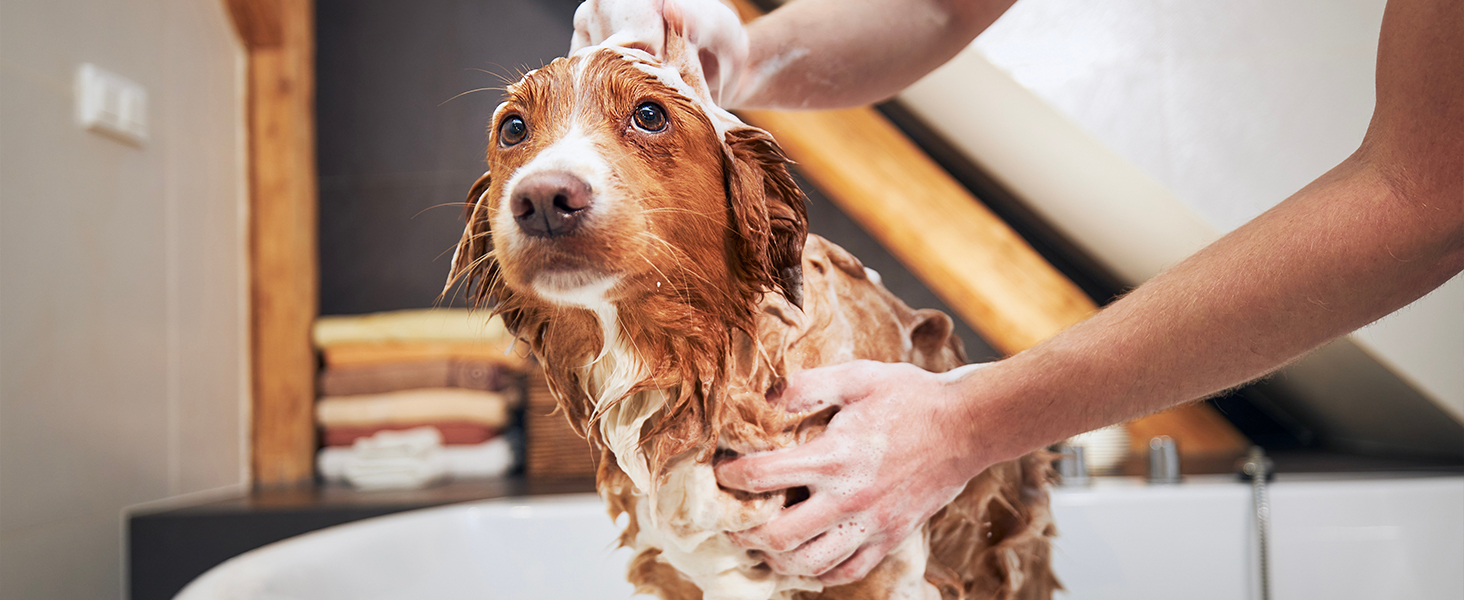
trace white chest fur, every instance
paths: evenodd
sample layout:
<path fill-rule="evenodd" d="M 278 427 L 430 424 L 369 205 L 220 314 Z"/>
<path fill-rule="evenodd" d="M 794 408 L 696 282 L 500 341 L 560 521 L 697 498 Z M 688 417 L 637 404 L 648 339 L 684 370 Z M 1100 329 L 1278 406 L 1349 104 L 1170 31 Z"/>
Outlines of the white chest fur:
<path fill-rule="evenodd" d="M 769 503 L 757 511 L 718 489 L 711 465 L 686 459 L 672 465 L 659 484 L 654 483 L 646 458 L 639 446 L 640 433 L 647 420 L 667 402 L 667 392 L 657 390 L 627 394 L 634 385 L 649 375 L 649 370 L 619 330 L 615 308 L 597 310 L 606 340 L 605 348 L 586 369 L 587 395 L 594 400 L 601 434 L 620 467 L 636 486 L 636 520 L 640 528 L 632 549 L 638 553 L 653 549 L 660 550 L 660 558 L 701 588 L 706 600 L 787 600 L 798 591 L 820 591 L 823 586 L 816 579 L 777 575 L 757 567 L 759 562 L 731 542 L 725 532 L 743 530 L 770 520 L 780 507 Z"/>
<path fill-rule="evenodd" d="M 799 591 L 821 592 L 823 585 L 815 578 L 779 575 L 758 566 L 760 562 L 731 542 L 725 532 L 743 530 L 769 521 L 781 508 L 776 502 L 753 506 L 720 490 L 711 465 L 687 459 L 672 464 L 658 485 L 638 444 L 643 426 L 667 401 L 667 393 L 661 389 L 628 394 L 634 385 L 649 375 L 650 370 L 620 330 L 615 307 L 596 309 L 606 344 L 594 361 L 585 367 L 588 396 L 594 400 L 601 434 L 622 469 L 635 485 L 637 536 L 632 542 L 636 553 L 659 549 L 661 559 L 703 590 L 704 600 L 789 600 Z M 923 532 L 916 532 L 894 552 L 907 567 L 892 590 L 892 598 L 911 599 L 938 598 L 938 592 L 923 579 L 928 548 Z"/>

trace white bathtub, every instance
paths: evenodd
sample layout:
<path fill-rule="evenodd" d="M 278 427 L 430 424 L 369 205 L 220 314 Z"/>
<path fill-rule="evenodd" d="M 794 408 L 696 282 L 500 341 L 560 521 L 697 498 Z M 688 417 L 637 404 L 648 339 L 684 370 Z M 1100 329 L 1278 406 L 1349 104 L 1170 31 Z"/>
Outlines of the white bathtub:
<path fill-rule="evenodd" d="M 178 600 L 454 600 L 621 599 L 634 594 L 622 573 L 629 552 L 612 550 L 617 531 L 595 495 L 568 495 L 478 502 L 380 517 L 300 536 L 241 555 L 209 571 L 184 589 Z M 1323 478 L 1291 476 L 1272 484 L 1271 578 L 1275 600 L 1326 598 L 1464 600 L 1464 476 Z M 1059 532 L 1054 566 L 1073 599 L 1145 599 L 1238 600 L 1256 597 L 1250 488 L 1229 478 L 1195 478 L 1176 486 L 1150 486 L 1132 479 L 1101 479 L 1090 489 L 1055 489 L 1053 499 Z"/>

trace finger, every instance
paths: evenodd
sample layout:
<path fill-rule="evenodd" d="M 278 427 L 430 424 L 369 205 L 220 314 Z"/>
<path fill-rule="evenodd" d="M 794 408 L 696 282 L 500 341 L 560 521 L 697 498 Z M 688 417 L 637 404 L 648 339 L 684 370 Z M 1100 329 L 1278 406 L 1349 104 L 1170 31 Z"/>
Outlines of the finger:
<path fill-rule="evenodd" d="M 687 36 L 686 25 L 686 16 L 680 4 L 675 0 L 665 0 L 662 5 L 662 15 L 666 29 L 678 35 Z"/>
<path fill-rule="evenodd" d="M 729 100 L 736 94 L 736 90 L 745 67 L 747 52 L 746 47 L 747 43 L 746 34 L 739 29 L 730 42 L 731 46 L 728 51 L 717 53 L 719 64 L 716 91 L 717 97 L 715 101 L 721 103 Z"/>
<path fill-rule="evenodd" d="M 890 550 L 889 544 L 866 544 L 850 557 L 835 567 L 825 572 L 818 577 L 821 582 L 828 586 L 842 585 L 862 580 L 883 560 Z"/>
<path fill-rule="evenodd" d="M 728 461 L 716 466 L 714 472 L 719 483 L 724 487 L 752 493 L 763 493 L 810 485 L 812 480 L 828 474 L 834 465 L 834 458 L 828 450 L 829 443 L 823 438 L 818 438 L 804 445 L 759 455 L 745 456 Z"/>
<path fill-rule="evenodd" d="M 765 561 L 776 572 L 783 574 L 816 577 L 833 569 L 853 556 L 865 544 L 866 536 L 851 525 L 841 528 L 831 529 L 809 542 L 790 552 L 773 552 L 765 553 Z"/>
<path fill-rule="evenodd" d="M 793 507 L 785 510 L 765 524 L 742 531 L 728 533 L 733 542 L 744 548 L 773 553 L 794 551 L 826 531 L 852 527 L 846 523 L 847 519 L 837 511 L 835 504 L 817 497 L 813 497 Z"/>
<path fill-rule="evenodd" d="M 878 364 L 871 361 L 855 361 L 847 363 L 798 372 L 790 376 L 786 386 L 775 399 L 789 412 L 812 412 L 830 406 L 842 406 L 858 399 L 849 397 L 867 385 L 871 367 Z"/>
<path fill-rule="evenodd" d="M 574 29 L 571 45 L 571 54 L 581 48 L 592 45 L 590 29 L 592 25 L 594 4 L 591 0 L 583 3 L 576 9 L 573 19 Z"/>

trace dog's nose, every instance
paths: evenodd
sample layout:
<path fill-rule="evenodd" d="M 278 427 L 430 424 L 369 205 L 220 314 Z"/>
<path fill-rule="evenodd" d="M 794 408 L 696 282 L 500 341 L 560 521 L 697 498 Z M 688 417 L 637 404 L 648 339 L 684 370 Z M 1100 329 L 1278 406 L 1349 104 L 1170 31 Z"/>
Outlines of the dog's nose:
<path fill-rule="evenodd" d="M 519 181 L 515 186 L 510 203 L 510 209 L 519 227 L 531 237 L 554 237 L 569 234 L 578 227 L 591 203 L 591 191 L 589 185 L 577 176 L 561 171 L 546 171 L 532 174 Z"/>

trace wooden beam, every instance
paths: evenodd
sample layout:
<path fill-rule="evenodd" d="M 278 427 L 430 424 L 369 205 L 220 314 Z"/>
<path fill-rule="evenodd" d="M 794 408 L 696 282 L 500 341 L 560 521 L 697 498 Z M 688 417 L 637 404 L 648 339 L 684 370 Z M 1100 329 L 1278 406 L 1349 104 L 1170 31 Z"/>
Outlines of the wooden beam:
<path fill-rule="evenodd" d="M 1096 308 L 1094 303 L 902 133 L 874 109 L 865 107 L 834 111 L 802 112 L 743 111 L 741 115 L 750 123 L 768 130 L 797 163 L 800 171 L 903 263 L 996 349 L 1008 355 L 1019 352 L 1089 316 Z"/>
<path fill-rule="evenodd" d="M 228 0 L 228 7 L 248 51 L 248 133 L 249 139 L 252 404 L 251 466 L 255 485 L 305 484 L 312 480 L 315 446 L 313 416 L 315 360 L 309 332 L 317 310 L 317 185 L 315 168 L 313 6 L 312 0 Z"/>

